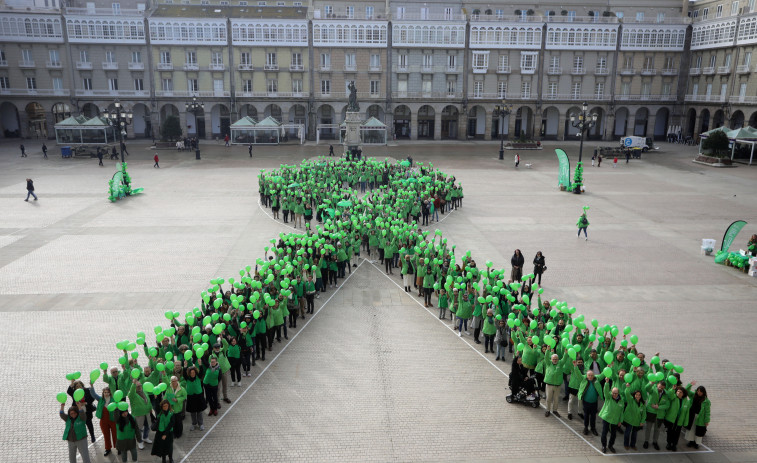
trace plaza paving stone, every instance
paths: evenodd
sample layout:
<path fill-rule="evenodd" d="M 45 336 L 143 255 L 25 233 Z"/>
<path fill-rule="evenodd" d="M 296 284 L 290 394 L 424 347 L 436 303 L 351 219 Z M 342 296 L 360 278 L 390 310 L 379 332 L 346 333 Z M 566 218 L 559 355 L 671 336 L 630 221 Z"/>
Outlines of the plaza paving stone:
<path fill-rule="evenodd" d="M 257 173 L 324 152 L 323 146 L 258 148 L 250 160 L 244 147 L 203 146 L 203 161 L 196 161 L 192 153 L 160 152 L 162 169 L 152 169 L 152 152 L 145 144 L 132 143 L 128 162 L 134 185 L 146 188 L 144 194 L 112 204 L 106 200 L 107 182 L 114 170 L 114 162 L 98 168 L 96 160 L 42 158 L 30 141 L 30 158 L 19 159 L 16 144 L 0 144 L 0 315 L 6 334 L 0 353 L 6 364 L 0 419 L 5 429 L 0 448 L 3 461 L 65 461 L 67 455 L 54 394 L 66 389 L 65 374 L 78 369 L 85 374 L 103 361 L 116 363 L 115 342 L 164 323 L 164 310 L 190 311 L 210 278 L 231 276 L 261 255 L 269 239 L 290 228 L 269 218 L 257 203 Z M 480 266 L 488 259 L 507 269 L 514 248 L 522 249 L 528 263 L 537 250 L 545 252 L 548 268 L 543 283 L 549 297 L 567 301 L 590 319 L 632 327 L 648 357 L 657 352 L 686 367 L 684 378 L 705 385 L 713 402 L 712 422 L 704 443 L 715 452 L 614 457 L 631 461 L 757 461 L 757 401 L 751 393 L 757 380 L 755 344 L 750 341 L 756 320 L 757 280 L 715 263 L 698 252 L 701 238 L 718 239 L 735 218 L 750 221 L 733 246 L 742 248 L 757 223 L 757 168 L 714 169 L 691 163 L 693 148 L 665 144 L 639 161 L 586 169 L 587 195 L 557 192 L 554 142 L 539 152 L 521 152 L 522 166 L 516 171 L 510 155 L 498 162 L 494 143 L 407 144 L 367 149 L 371 155 L 403 158 L 407 153 L 456 176 L 466 189 L 463 207 L 429 228 L 440 228 L 458 250 L 471 249 Z M 206 419 L 206 432 L 188 432 L 175 443 L 176 456 L 191 461 L 600 461 L 598 438 L 582 438 L 578 424 L 544 417 L 542 411 L 504 403 L 509 363 L 496 362 L 467 336 L 460 338 L 396 284 L 370 262 L 364 262 L 341 288 L 317 300 L 318 313 L 289 333 L 289 343 L 276 344 L 272 355 L 252 369 L 255 375 L 229 391 L 234 407 L 224 407 L 219 418 Z M 575 223 L 583 205 L 590 205 L 589 241 L 575 239 Z M 33 177 L 40 201 L 25 203 L 25 177 Z M 116 461 L 103 457 L 101 439 L 92 448 L 93 461 Z M 568 143 L 565 148 L 574 163 L 578 144 Z M 138 461 L 153 461 L 146 446 Z"/>

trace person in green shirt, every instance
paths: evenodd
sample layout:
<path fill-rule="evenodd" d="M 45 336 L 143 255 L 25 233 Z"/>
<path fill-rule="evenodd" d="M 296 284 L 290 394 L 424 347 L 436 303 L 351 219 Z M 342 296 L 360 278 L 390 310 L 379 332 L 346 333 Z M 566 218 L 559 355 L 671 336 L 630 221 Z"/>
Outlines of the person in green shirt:
<path fill-rule="evenodd" d="M 448 301 L 446 290 L 442 288 L 439 293 L 438 299 L 439 309 L 439 319 L 446 319 L 446 312 L 449 306 Z"/>
<path fill-rule="evenodd" d="M 579 387 L 578 398 L 583 404 L 584 424 L 583 434 L 588 436 L 590 427 L 592 432 L 595 436 L 599 435 L 596 429 L 596 418 L 598 411 L 598 404 L 600 399 L 603 399 L 603 390 L 600 377 L 595 376 L 594 371 L 588 370 Z"/>
<path fill-rule="evenodd" d="M 203 392 L 202 378 L 201 380 L 197 366 L 192 366 L 186 368 L 184 374 L 186 382 L 186 392 L 187 396 L 186 405 L 186 411 L 190 413 L 192 425 L 190 430 L 195 430 L 197 425 L 201 431 L 204 431 L 203 418 L 203 412 L 207 407 Z M 187 363 L 185 360 L 185 367 Z"/>
<path fill-rule="evenodd" d="M 546 385 L 547 399 L 545 416 L 549 417 L 551 413 L 560 418 L 558 410 L 559 389 L 563 379 L 562 370 L 562 366 L 560 354 L 551 350 L 547 350 L 544 355 L 544 382 Z"/>
<path fill-rule="evenodd" d="M 218 415 L 217 410 L 220 409 L 220 405 L 218 401 L 218 386 L 221 368 L 215 355 L 210 355 L 210 365 L 205 372 L 202 383 L 205 390 L 206 400 L 210 408 L 209 416 Z M 197 361 L 202 365 L 202 360 Z"/>
<path fill-rule="evenodd" d="M 314 298 L 316 294 L 316 287 L 313 281 L 313 275 L 309 273 L 308 277 L 308 281 L 304 283 L 303 288 L 305 298 L 307 305 L 306 314 L 312 314 L 314 309 Z"/>
<path fill-rule="evenodd" d="M 489 308 L 486 315 L 483 320 L 483 326 L 482 331 L 484 335 L 485 339 L 485 353 L 494 353 L 494 338 L 497 331 L 495 318 L 494 317 L 493 309 Z"/>
<path fill-rule="evenodd" d="M 170 382 L 169 387 L 166 391 L 165 398 L 169 401 L 173 414 L 174 412 L 173 435 L 176 438 L 180 438 L 183 433 L 184 405 L 187 397 L 186 390 L 181 385 L 177 376 L 172 376 Z"/>
<path fill-rule="evenodd" d="M 626 404 L 623 413 L 623 420 L 625 428 L 624 435 L 624 447 L 627 451 L 628 449 L 637 450 L 636 445 L 637 432 L 646 420 L 646 405 L 643 399 L 641 390 L 635 390 L 632 394 L 632 388 L 626 387 L 625 394 Z"/>
<path fill-rule="evenodd" d="M 168 457 L 168 462 L 173 463 L 173 439 L 174 435 L 173 431 L 175 414 L 172 411 L 169 401 L 164 399 L 160 403 L 156 429 L 155 440 L 152 446 L 151 455 L 160 456 L 162 460 L 162 463 L 166 463 L 166 457 Z"/>
<path fill-rule="evenodd" d="M 616 453 L 613 444 L 614 444 L 619 425 L 622 420 L 624 405 L 624 400 L 617 386 L 610 389 L 610 378 L 605 378 L 605 382 L 603 390 L 603 394 L 605 398 L 604 403 L 598 416 L 603 420 L 603 427 L 601 435 L 602 452 L 606 453 L 608 449 L 613 453 Z M 608 444 L 607 437 L 608 431 L 610 434 L 609 442 Z"/>
<path fill-rule="evenodd" d="M 707 392 L 704 386 L 700 386 L 692 393 L 689 386 L 689 395 L 692 401 L 691 408 L 689 414 L 688 426 L 689 430 L 684 437 L 688 440 L 687 447 L 698 449 L 707 430 L 710 420 L 711 403 L 707 396 Z M 696 385 L 696 381 L 692 381 L 691 386 Z"/>
<path fill-rule="evenodd" d="M 59 414 L 60 417 L 66 424 L 62 439 L 68 441 L 69 457 L 69 463 L 76 463 L 76 455 L 77 450 L 81 456 L 84 463 L 90 463 L 90 459 L 88 449 L 87 432 L 87 428 L 85 420 L 86 408 L 86 404 L 81 402 L 76 406 L 70 407 L 67 414 L 64 411 L 65 403 L 61 403 Z"/>
<path fill-rule="evenodd" d="M 142 439 L 139 431 L 139 427 L 135 418 L 126 410 L 122 410 L 119 415 L 116 426 L 117 430 L 117 441 L 116 448 L 121 455 L 122 462 L 126 462 L 129 451 L 132 457 L 132 461 L 137 461 L 137 442 L 143 449 Z"/>
<path fill-rule="evenodd" d="M 434 279 L 431 268 L 427 266 L 425 275 L 423 275 L 423 287 L 425 303 L 425 307 L 433 307 L 431 300 L 431 296 L 433 291 Z"/>
<path fill-rule="evenodd" d="M 239 345 L 236 337 L 230 337 L 230 341 L 227 348 L 227 355 L 230 366 L 230 372 L 232 384 L 232 387 L 237 386 L 241 387 L 241 346 Z"/>

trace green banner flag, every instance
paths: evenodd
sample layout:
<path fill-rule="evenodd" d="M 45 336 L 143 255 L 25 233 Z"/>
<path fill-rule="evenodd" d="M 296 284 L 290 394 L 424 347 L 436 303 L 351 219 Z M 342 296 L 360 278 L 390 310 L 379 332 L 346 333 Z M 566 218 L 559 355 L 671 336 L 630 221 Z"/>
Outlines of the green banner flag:
<path fill-rule="evenodd" d="M 566 190 L 571 191 L 570 170 L 570 164 L 569 159 L 566 153 L 561 149 L 555 149 L 555 151 L 559 161 L 559 169 L 558 186 L 563 185 L 566 187 Z"/>
<path fill-rule="evenodd" d="M 721 251 L 727 252 L 736 237 L 741 230 L 741 229 L 748 223 L 742 220 L 738 220 L 740 221 L 735 221 L 729 226 L 724 235 L 721 246 Z"/>

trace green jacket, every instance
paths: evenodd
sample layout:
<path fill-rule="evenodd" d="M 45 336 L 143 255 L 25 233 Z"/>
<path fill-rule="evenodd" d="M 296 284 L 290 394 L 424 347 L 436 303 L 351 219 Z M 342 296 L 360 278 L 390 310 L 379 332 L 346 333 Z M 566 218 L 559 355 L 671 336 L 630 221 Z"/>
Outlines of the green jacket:
<path fill-rule="evenodd" d="M 623 395 L 620 393 L 617 402 L 612 398 L 611 389 L 608 381 L 606 382 L 603 389 L 603 393 L 605 400 L 599 415 L 600 418 L 612 425 L 618 425 L 622 420 L 624 409 L 624 402 Z"/>
<path fill-rule="evenodd" d="M 646 413 L 647 415 L 646 405 L 643 399 L 637 403 L 632 394 L 630 388 L 626 388 L 625 395 L 626 403 L 623 414 L 623 421 L 631 426 L 638 427 L 642 425 L 646 420 Z"/>
<path fill-rule="evenodd" d="M 60 415 L 62 419 L 66 422 L 65 428 L 62 439 L 67 440 L 69 435 L 72 424 L 73 424 L 75 435 L 77 441 L 83 439 L 87 438 L 88 432 L 86 426 L 86 414 L 81 411 L 78 414 L 76 419 L 74 420 L 71 419 L 66 412 L 60 411 Z"/>
<path fill-rule="evenodd" d="M 428 289 L 433 288 L 434 282 L 434 278 L 433 274 L 429 273 L 426 273 L 423 277 L 423 287 L 424 289 Z"/>
<path fill-rule="evenodd" d="M 579 400 L 583 400 L 586 391 L 590 383 L 597 393 L 598 400 L 604 400 L 603 389 L 598 383 L 603 379 L 602 374 L 595 376 L 595 380 L 593 382 L 589 382 L 585 375 L 581 382 L 577 396 Z"/>
<path fill-rule="evenodd" d="M 174 424 L 173 417 L 174 415 L 170 410 L 167 414 L 162 411 L 158 414 L 158 424 L 157 431 L 162 432 L 169 433 L 173 431 L 173 422 Z"/>
<path fill-rule="evenodd" d="M 217 386 L 219 381 L 220 370 L 220 366 L 214 368 L 211 367 L 206 370 L 205 375 L 203 379 L 203 384 L 211 386 Z"/>
<path fill-rule="evenodd" d="M 136 389 L 136 385 L 133 383 L 127 395 L 127 396 L 131 405 L 131 412 L 134 417 L 139 417 L 149 415 L 152 408 L 150 401 L 138 393 Z"/>
<path fill-rule="evenodd" d="M 136 434 L 134 426 L 132 424 L 131 420 L 127 419 L 127 421 L 122 430 L 120 425 L 118 423 L 116 424 L 117 436 L 117 441 L 127 441 L 135 438 Z"/>
<path fill-rule="evenodd" d="M 178 413 L 182 412 L 184 403 L 187 397 L 187 393 L 185 389 L 180 385 L 178 390 L 174 392 L 170 385 L 167 390 L 166 388 L 165 399 L 169 401 L 171 408 L 174 413 Z"/>
<path fill-rule="evenodd" d="M 493 317 L 485 316 L 483 319 L 483 325 L 482 332 L 486 335 L 495 335 L 497 330 L 496 325 L 496 319 Z"/>
<path fill-rule="evenodd" d="M 253 335 L 257 336 L 259 334 L 265 334 L 266 332 L 266 324 L 265 320 L 261 317 L 260 318 L 259 317 L 254 325 Z"/>
<path fill-rule="evenodd" d="M 198 372 L 198 375 L 193 379 L 187 376 L 186 383 L 186 395 L 195 395 L 203 393 L 202 382 Z"/>
<path fill-rule="evenodd" d="M 664 419 L 667 411 L 670 406 L 670 402 L 664 390 L 662 394 L 658 393 L 656 383 L 649 382 L 644 389 L 645 399 L 647 406 L 647 415 L 655 415 L 657 419 Z M 652 405 L 657 405 L 656 410 Z"/>
<path fill-rule="evenodd" d="M 558 386 L 563 383 L 562 364 L 558 359 L 557 365 L 551 361 L 552 351 L 547 350 L 544 355 L 544 383 L 549 385 Z"/>
<path fill-rule="evenodd" d="M 465 319 L 470 319 L 472 315 L 472 305 L 463 294 L 458 297 L 459 300 L 458 305 L 458 309 L 456 314 L 458 318 Z"/>
<path fill-rule="evenodd" d="M 572 364 L 572 361 L 567 361 L 566 364 L 571 366 L 572 368 L 570 372 L 569 388 L 576 389 L 580 387 L 582 383 L 585 375 L 581 372 L 577 366 Z M 584 365 L 584 369 L 586 368 Z"/>

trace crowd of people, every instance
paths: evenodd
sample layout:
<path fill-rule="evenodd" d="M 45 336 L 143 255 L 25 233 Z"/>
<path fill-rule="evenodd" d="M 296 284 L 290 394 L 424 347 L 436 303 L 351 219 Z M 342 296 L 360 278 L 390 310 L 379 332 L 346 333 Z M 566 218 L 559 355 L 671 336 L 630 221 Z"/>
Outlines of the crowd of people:
<path fill-rule="evenodd" d="M 657 449 L 659 430 L 666 426 L 668 450 L 676 451 L 682 428 L 687 428 L 688 447 L 699 447 L 710 420 L 710 402 L 703 387 L 682 386 L 682 367 L 655 354 L 650 360 L 637 348 L 638 338 L 630 330 L 586 320 L 564 302 L 542 300 L 541 276 L 547 268 L 542 252 L 535 254 L 533 273 L 523 274 L 524 258 L 518 249 L 511 258 L 512 270 L 494 269 L 491 260 L 480 267 L 469 251 L 460 252 L 438 231 L 423 229 L 429 220 L 462 206 L 463 187 L 454 177 L 435 170 L 432 164 L 365 160 L 355 160 L 308 161 L 259 174 L 260 203 L 300 232 L 282 233 L 265 248 L 265 256 L 239 272 L 239 277 L 211 280 L 209 288 L 200 295 L 199 306 L 182 316 L 179 312 L 165 312 L 169 325 L 154 327 L 154 344 L 143 331 L 132 341 L 118 341 L 118 367 L 104 363 L 90 373 L 90 386 L 86 387 L 79 372 L 68 374 L 69 392 L 58 394 L 72 463 L 78 451 L 85 463 L 89 461 L 87 438 L 96 440 L 93 419 L 97 417 L 105 442 L 105 456 L 115 448 L 123 461 L 150 443 L 152 454 L 173 462 L 173 440 L 182 437 L 187 413 L 191 431 L 204 431 L 204 412 L 213 417 L 229 401 L 228 387 L 240 387 L 255 365 L 264 359 L 298 322 L 314 312 L 314 299 L 340 283 L 362 257 L 381 263 L 387 275 L 400 277 L 405 291 L 423 299 L 425 307 L 438 307 L 440 320 L 449 318 L 458 336 L 471 335 L 478 345 L 482 333 L 486 352 L 505 362 L 512 355 L 511 387 L 514 393 L 546 395 L 548 415 L 560 416 L 558 408 L 561 389 L 569 421 L 576 415 L 584 421 L 584 435 L 597 434 L 596 415 L 602 419 L 602 449 L 614 452 L 615 433 L 623 426 L 625 448 L 636 449 L 636 433 L 644 427 L 644 449 L 650 440 Z M 74 405 L 64 411 L 69 395 Z"/>

